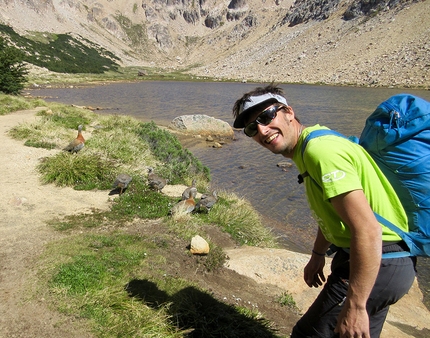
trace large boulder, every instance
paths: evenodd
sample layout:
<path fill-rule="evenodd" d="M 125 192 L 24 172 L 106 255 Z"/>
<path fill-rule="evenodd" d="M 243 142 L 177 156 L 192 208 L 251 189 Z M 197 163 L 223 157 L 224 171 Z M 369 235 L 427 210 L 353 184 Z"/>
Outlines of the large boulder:
<path fill-rule="evenodd" d="M 234 132 L 231 126 L 227 122 L 205 115 L 196 114 L 198 115 L 184 115 L 177 117 L 171 122 L 169 127 L 174 130 L 189 134 L 195 135 L 208 136 L 214 136 L 222 138 L 233 138 Z"/>

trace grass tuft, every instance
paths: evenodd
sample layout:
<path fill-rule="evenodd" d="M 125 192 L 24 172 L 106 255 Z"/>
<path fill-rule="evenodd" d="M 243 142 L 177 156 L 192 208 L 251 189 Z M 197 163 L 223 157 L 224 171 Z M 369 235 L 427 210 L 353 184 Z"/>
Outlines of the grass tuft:
<path fill-rule="evenodd" d="M 27 99 L 21 96 L 13 95 L 8 95 L 0 93 L 0 115 L 4 115 L 21 110 L 31 109 L 37 107 L 44 105 L 43 100 L 37 99 Z"/>
<path fill-rule="evenodd" d="M 97 188 L 102 190 L 109 189 L 114 179 L 114 165 L 99 156 L 100 155 L 82 151 L 77 154 L 73 154 L 66 152 L 61 152 L 54 156 L 46 158 L 36 167 L 42 175 L 41 179 L 44 184 L 53 183 L 58 186 L 72 186 L 77 190 L 89 190 Z"/>
<path fill-rule="evenodd" d="M 219 269 L 224 266 L 224 265 L 227 260 L 227 256 L 221 247 L 218 246 L 213 243 L 209 243 L 210 247 L 210 251 L 208 255 L 206 257 L 204 263 L 205 268 L 209 272 L 217 271 Z"/>
<path fill-rule="evenodd" d="M 188 149 L 183 148 L 178 139 L 172 134 L 157 127 L 153 121 L 149 123 L 142 124 L 139 134 L 144 141 L 149 145 L 151 151 L 154 155 L 163 165 L 156 168 L 156 171 L 163 177 L 167 178 L 171 184 L 179 184 L 194 179 L 199 180 L 203 179 L 209 182 L 210 178 L 210 173 L 209 168 L 205 167 Z"/>
<path fill-rule="evenodd" d="M 130 219 L 136 217 L 150 219 L 162 218 L 168 214 L 172 201 L 170 197 L 151 190 L 147 188 L 146 180 L 140 177 L 135 177 L 127 190 L 127 192 L 120 197 L 116 198 L 111 210 L 113 217 L 124 217 Z"/>
<path fill-rule="evenodd" d="M 276 246 L 275 238 L 269 229 L 264 226 L 258 213 L 247 200 L 240 198 L 233 193 L 228 193 L 221 190 L 218 194 L 218 202 L 215 204 L 207 215 L 203 214 L 200 216 L 204 221 L 206 218 L 209 223 L 216 224 L 221 227 L 235 239 L 239 243 L 253 246 L 274 247 Z"/>
<path fill-rule="evenodd" d="M 285 306 L 293 310 L 298 311 L 298 308 L 296 303 L 292 295 L 288 292 L 284 292 L 278 297 L 277 301 L 281 306 Z"/>

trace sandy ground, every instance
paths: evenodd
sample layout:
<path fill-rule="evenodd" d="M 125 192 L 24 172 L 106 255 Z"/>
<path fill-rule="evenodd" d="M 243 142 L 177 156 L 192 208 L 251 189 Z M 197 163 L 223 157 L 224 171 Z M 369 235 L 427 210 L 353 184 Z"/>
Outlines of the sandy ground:
<path fill-rule="evenodd" d="M 76 191 L 70 188 L 59 188 L 52 185 L 41 185 L 35 168 L 40 158 L 54 155 L 58 150 L 49 150 L 26 147 L 23 142 L 11 139 L 7 134 L 8 129 L 22 122 L 30 122 L 35 119 L 35 111 L 22 111 L 0 117 L 0 138 L 2 147 L 0 147 L 0 172 L 2 176 L 0 211 L 2 215 L 0 226 L 0 338 L 91 337 L 78 319 L 64 316 L 50 309 L 43 299 L 37 298 L 32 291 L 36 281 L 35 260 L 42 251 L 45 244 L 61 236 L 48 227 L 45 222 L 53 217 L 88 212 L 92 209 L 107 209 L 110 205 L 110 198 L 107 191 Z M 310 290 L 305 286 L 301 276 L 303 267 L 308 256 L 278 249 L 267 249 L 243 247 L 228 250 L 228 267 L 259 282 L 273 284 L 292 292 L 300 308 L 305 309 L 316 295 L 317 289 Z M 391 309 L 382 337 L 428 337 L 430 333 L 430 313 L 421 302 L 422 296 L 416 283 L 410 293 Z"/>
<path fill-rule="evenodd" d="M 109 207 L 108 196 L 105 191 L 96 192 L 92 191 L 79 192 L 69 188 L 59 188 L 52 185 L 41 185 L 35 168 L 40 158 L 53 155 L 55 150 L 48 150 L 23 146 L 23 142 L 14 140 L 7 136 L 7 131 L 12 127 L 24 121 L 31 122 L 35 117 L 35 111 L 23 111 L 0 117 L 0 136 L 2 146 L 0 150 L 0 170 L 2 177 L 0 210 L 2 217 L 0 228 L 0 337 L 88 337 L 85 333 L 74 329 L 70 318 L 64 318 L 56 313 L 49 311 L 42 299 L 33 299 L 31 293 L 27 288 L 31 288 L 31 281 L 35 279 L 33 268 L 33 259 L 41 253 L 44 245 L 55 238 L 58 234 L 46 227 L 45 221 L 57 216 L 90 211 L 91 208 L 105 209 Z"/>

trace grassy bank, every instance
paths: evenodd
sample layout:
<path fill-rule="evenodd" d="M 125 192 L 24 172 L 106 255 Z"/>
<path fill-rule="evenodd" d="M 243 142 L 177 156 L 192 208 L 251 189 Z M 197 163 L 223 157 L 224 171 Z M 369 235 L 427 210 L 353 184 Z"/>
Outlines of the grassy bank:
<path fill-rule="evenodd" d="M 189 69 L 167 71 L 163 69 L 147 67 L 139 67 L 135 66 L 127 67 L 120 67 L 116 70 L 109 70 L 101 74 L 85 73 L 57 73 L 42 69 L 32 66 L 29 73 L 27 87 L 33 87 L 37 86 L 48 87 L 63 87 L 84 85 L 123 81 L 131 82 L 136 81 L 221 81 L 210 77 L 193 76 L 187 73 Z"/>
<path fill-rule="evenodd" d="M 269 247 L 277 245 L 274 236 L 263 226 L 259 215 L 246 200 L 225 191 L 218 191 L 219 200 L 209 212 L 170 216 L 169 211 L 178 199 L 149 189 L 147 181 L 147 167 L 152 167 L 172 184 L 190 185 L 192 180 L 196 178 L 199 194 L 211 191 L 209 171 L 168 132 L 160 129 L 153 123 L 143 123 L 126 116 L 100 116 L 88 110 L 36 100 L 0 95 L 2 114 L 24 109 L 43 107 L 36 122 L 20 124 L 8 132 L 10 136 L 23 141 L 26 146 L 53 149 L 53 155 L 43 159 L 37 168 L 43 183 L 72 187 L 77 190 L 104 190 L 108 193 L 117 174 L 126 172 L 134 178 L 123 195 L 114 195 L 110 211 L 93 210 L 91 214 L 74 215 L 53 219 L 47 224 L 60 234 L 61 239 L 50 243 L 37 262 L 39 277 L 38 297 L 42 297 L 59 311 L 83 321 L 90 331 L 99 337 L 278 337 L 273 324 L 252 304 L 227 304 L 212 290 L 205 289 L 200 282 L 210 275 L 216 279 L 226 259 L 220 240 L 225 237 L 237 245 L 244 244 Z M 83 124 L 87 140 L 84 148 L 76 154 L 60 151 L 75 136 L 78 124 Z M 194 257 L 186 247 L 197 234 L 207 239 L 211 249 L 208 255 Z M 280 294 L 273 304 L 294 306 L 294 301 L 285 294 Z"/>

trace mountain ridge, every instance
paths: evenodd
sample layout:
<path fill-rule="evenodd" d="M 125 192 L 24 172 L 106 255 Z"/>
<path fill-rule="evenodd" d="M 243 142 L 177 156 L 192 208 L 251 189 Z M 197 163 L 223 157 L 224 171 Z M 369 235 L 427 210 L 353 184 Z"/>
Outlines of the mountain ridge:
<path fill-rule="evenodd" d="M 428 39 L 430 32 L 430 1 L 404 0 L 355 1 L 347 0 L 271 0 L 201 0 L 197 2 L 188 0 L 144 0 L 137 2 L 130 0 L 96 0 L 41 0 L 23 1 L 1 0 L 0 22 L 11 27 L 22 36 L 31 32 L 66 33 L 80 36 L 101 46 L 118 57 L 122 66 L 137 66 L 160 67 L 166 70 L 187 70 L 190 74 L 224 80 L 262 82 L 303 83 L 314 84 L 423 88 L 430 89 L 430 46 Z"/>

